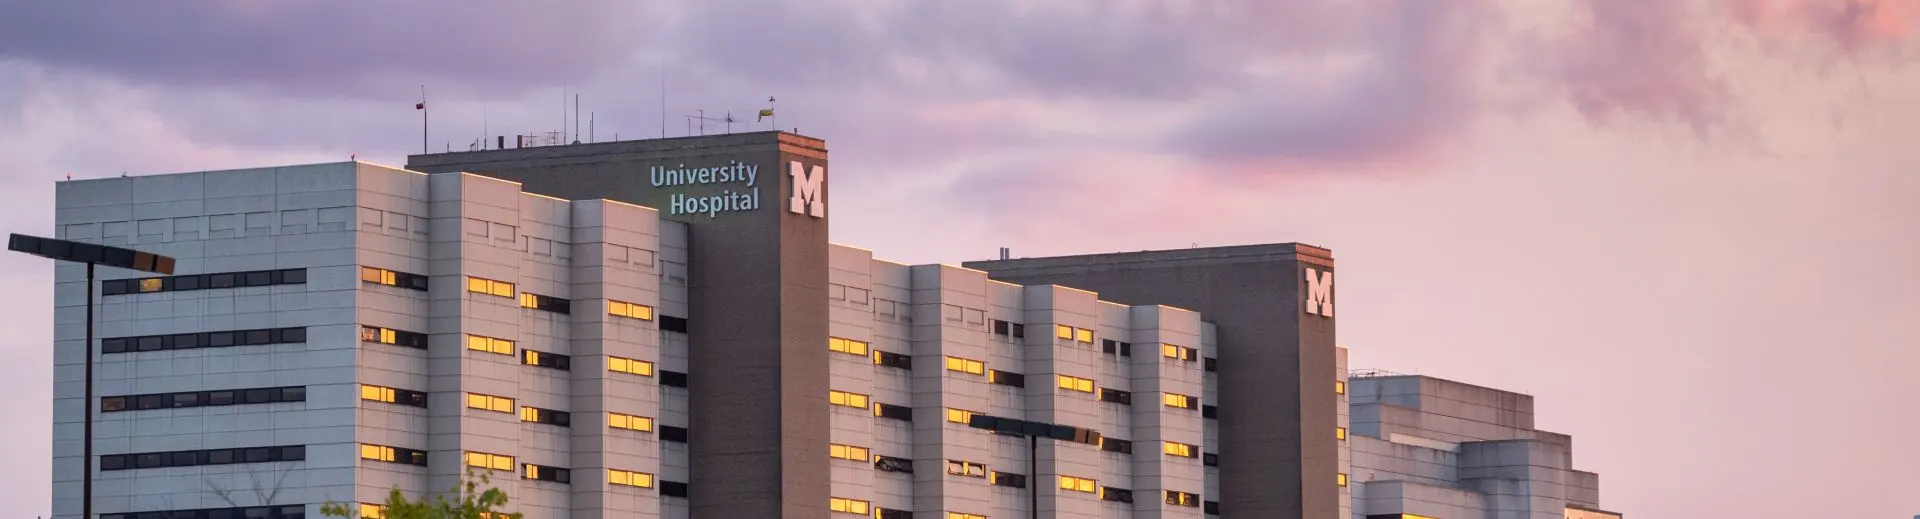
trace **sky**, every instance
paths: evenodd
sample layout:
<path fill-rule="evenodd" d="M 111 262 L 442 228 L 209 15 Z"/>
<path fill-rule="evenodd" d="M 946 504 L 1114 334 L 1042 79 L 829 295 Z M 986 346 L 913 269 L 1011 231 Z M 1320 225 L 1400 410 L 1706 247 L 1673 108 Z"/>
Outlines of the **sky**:
<path fill-rule="evenodd" d="M 1295 241 L 1331 248 L 1341 269 L 1339 338 L 1354 367 L 1423 374 L 1533 394 L 1540 428 L 1575 436 L 1575 468 L 1601 473 L 1602 506 L 1635 517 L 1870 518 L 1920 515 L 1920 376 L 1920 204 L 1920 65 L 1920 0 L 1245 0 L 967 1 L 793 0 L 513 2 L 492 1 L 105 3 L 91 0 L 10 4 L 0 18 L 1 228 L 51 235 L 56 180 L 364 159 L 396 166 L 421 149 L 421 87 L 430 105 L 429 150 L 463 149 L 484 136 L 573 130 L 572 97 L 579 95 L 582 141 L 698 134 L 686 115 L 735 115 L 734 131 L 772 128 L 751 120 L 774 97 L 779 128 L 827 139 L 835 165 L 832 238 L 908 264 L 987 259 L 1009 246 L 1016 257 Z M 49 504 L 51 263 L 20 255 L 0 256 L 0 319 L 1 379 L 22 382 L 17 426 L 0 432 L 0 498 L 43 514 Z"/>

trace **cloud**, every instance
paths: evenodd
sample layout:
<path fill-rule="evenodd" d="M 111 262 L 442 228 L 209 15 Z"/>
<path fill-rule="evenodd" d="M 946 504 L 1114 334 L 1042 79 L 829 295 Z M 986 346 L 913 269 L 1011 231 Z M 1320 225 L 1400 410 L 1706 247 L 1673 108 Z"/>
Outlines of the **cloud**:
<path fill-rule="evenodd" d="M 1844 53 L 1851 54 L 1865 51 L 1907 39 L 1913 34 L 1913 18 L 1920 9 L 1920 0 L 1727 0 L 1727 6 L 1736 21 L 1750 28 L 1761 31 L 1806 30 L 1833 43 Z"/>
<path fill-rule="evenodd" d="M 1703 134 L 1727 120 L 1731 94 L 1726 81 L 1713 73 L 1687 3 L 1676 1 L 1623 2 L 1608 0 L 1583 0 L 1577 4 L 1580 16 L 1569 31 L 1541 42 L 1527 57 L 1531 70 L 1557 85 L 1569 102 L 1591 121 L 1604 123 L 1632 116 L 1680 122 Z"/>

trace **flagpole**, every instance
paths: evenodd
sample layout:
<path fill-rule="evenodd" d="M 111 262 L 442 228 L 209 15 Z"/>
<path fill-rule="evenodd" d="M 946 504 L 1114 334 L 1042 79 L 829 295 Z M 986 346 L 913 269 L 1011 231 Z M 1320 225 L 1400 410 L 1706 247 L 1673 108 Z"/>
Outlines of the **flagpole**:
<path fill-rule="evenodd" d="M 428 146 L 428 115 L 425 107 L 426 99 L 426 94 L 424 89 L 424 85 L 421 85 L 421 94 L 422 92 L 421 107 L 423 122 L 422 137 L 423 155 L 429 153 Z"/>

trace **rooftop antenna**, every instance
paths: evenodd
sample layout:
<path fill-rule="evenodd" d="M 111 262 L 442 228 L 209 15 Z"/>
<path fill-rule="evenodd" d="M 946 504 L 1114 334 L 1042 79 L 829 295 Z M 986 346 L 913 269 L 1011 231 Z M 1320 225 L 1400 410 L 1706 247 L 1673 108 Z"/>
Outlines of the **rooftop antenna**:
<path fill-rule="evenodd" d="M 595 124 L 596 120 L 594 112 L 589 112 L 589 142 L 597 142 L 595 135 Z"/>
<path fill-rule="evenodd" d="M 421 91 L 422 95 L 421 100 L 415 107 L 422 112 L 422 155 L 429 153 L 428 147 L 428 120 L 426 108 L 426 93 L 424 89 L 424 85 L 421 85 Z"/>
<path fill-rule="evenodd" d="M 692 115 L 686 116 L 689 127 L 688 135 L 693 135 L 692 125 L 699 120 L 699 135 L 704 136 L 707 126 L 707 122 L 715 122 L 724 121 L 728 123 L 732 122 L 730 114 L 724 119 L 719 119 L 704 117 L 704 109 L 696 109 L 697 115 Z M 730 133 L 730 124 L 727 129 Z"/>
<path fill-rule="evenodd" d="M 574 99 L 574 115 L 573 124 L 574 126 L 572 144 L 580 144 L 578 137 L 579 130 L 578 125 L 579 98 L 579 94 L 575 92 Z"/>

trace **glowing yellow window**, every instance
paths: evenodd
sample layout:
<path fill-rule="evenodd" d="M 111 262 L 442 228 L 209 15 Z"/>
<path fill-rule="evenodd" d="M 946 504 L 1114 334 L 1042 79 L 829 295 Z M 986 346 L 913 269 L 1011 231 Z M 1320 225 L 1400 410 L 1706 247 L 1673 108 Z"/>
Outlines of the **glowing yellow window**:
<path fill-rule="evenodd" d="M 613 428 L 649 432 L 653 430 L 653 418 L 647 417 L 608 412 L 609 426 Z"/>
<path fill-rule="evenodd" d="M 513 355 L 515 347 L 514 341 L 503 339 L 468 334 L 467 339 L 468 349 L 506 355 Z"/>
<path fill-rule="evenodd" d="M 654 366 L 651 362 L 610 356 L 609 359 L 609 371 L 632 374 L 643 376 L 652 376 L 654 373 Z"/>
<path fill-rule="evenodd" d="M 971 418 L 975 413 L 971 411 L 951 408 L 947 408 L 946 413 L 948 421 L 963 424 L 970 423 Z"/>
<path fill-rule="evenodd" d="M 529 293 L 521 293 L 518 298 L 520 306 L 526 308 L 538 308 L 538 298 L 535 294 Z"/>
<path fill-rule="evenodd" d="M 1337 476 L 1337 485 L 1343 487 L 1348 486 L 1348 478 L 1347 474 L 1343 473 L 1339 473 Z"/>
<path fill-rule="evenodd" d="M 834 405 L 865 409 L 869 406 L 869 399 L 867 395 L 834 390 L 830 390 L 830 403 Z"/>
<path fill-rule="evenodd" d="M 1343 427 L 1336 427 L 1336 439 L 1343 441 L 1347 439 L 1347 428 Z"/>
<path fill-rule="evenodd" d="M 1087 329 L 1075 328 L 1075 341 L 1083 343 L 1092 343 L 1094 340 L 1093 330 Z"/>
<path fill-rule="evenodd" d="M 359 514 L 362 519 L 384 519 L 385 515 L 386 507 L 379 505 L 363 503 L 359 505 Z"/>
<path fill-rule="evenodd" d="M 976 514 L 956 512 L 948 512 L 946 516 L 949 519 L 987 519 L 987 516 Z"/>
<path fill-rule="evenodd" d="M 1088 493 L 1094 493 L 1097 487 L 1095 480 L 1070 476 L 1061 475 L 1060 477 L 1060 488 L 1062 489 Z"/>
<path fill-rule="evenodd" d="M 370 460 L 391 462 L 396 460 L 396 452 L 392 447 L 370 444 L 360 444 L 360 454 L 361 458 Z"/>
<path fill-rule="evenodd" d="M 1074 337 L 1074 333 L 1075 329 L 1073 327 L 1065 325 L 1056 325 L 1056 337 L 1060 339 L 1072 340 Z"/>
<path fill-rule="evenodd" d="M 985 373 L 984 363 L 980 361 L 950 356 L 946 356 L 946 366 L 949 371 L 961 372 L 979 375 Z"/>
<path fill-rule="evenodd" d="M 639 472 L 616 469 L 609 469 L 609 481 L 611 484 L 644 488 L 649 488 L 653 487 L 653 475 L 648 473 Z"/>
<path fill-rule="evenodd" d="M 840 352 L 855 355 L 864 356 L 868 355 L 869 349 L 869 344 L 865 342 L 847 339 L 832 337 L 829 342 L 829 347 L 830 351 Z"/>
<path fill-rule="evenodd" d="M 649 306 L 612 300 L 608 300 L 608 309 L 609 315 L 625 317 L 644 320 L 653 320 L 653 308 Z"/>
<path fill-rule="evenodd" d="M 1335 386 L 1336 394 L 1346 394 L 1347 385 L 1345 381 L 1336 381 Z"/>
<path fill-rule="evenodd" d="M 486 469 L 504 471 L 515 471 L 514 457 L 510 456 L 470 451 L 466 451 L 466 461 L 468 466 Z"/>
<path fill-rule="evenodd" d="M 1093 380 L 1065 375 L 1058 375 L 1058 384 L 1060 388 L 1076 391 L 1089 393 L 1093 392 L 1094 384 Z"/>
<path fill-rule="evenodd" d="M 388 403 L 394 403 L 396 400 L 395 390 L 392 388 L 362 384 L 361 387 L 361 397 L 365 400 L 376 401 Z"/>
<path fill-rule="evenodd" d="M 836 444 L 830 444 L 830 457 L 833 458 L 857 461 L 868 461 L 870 454 L 869 448 L 848 445 Z"/>
<path fill-rule="evenodd" d="M 1194 445 L 1168 441 L 1164 442 L 1164 452 L 1169 455 L 1192 458 L 1197 456 L 1198 448 Z"/>
<path fill-rule="evenodd" d="M 471 408 L 506 413 L 514 413 L 514 399 L 510 398 L 474 393 L 467 393 L 467 405 Z"/>
<path fill-rule="evenodd" d="M 396 272 L 388 270 L 371 267 L 362 267 L 362 281 L 391 286 L 397 286 L 397 277 Z"/>
<path fill-rule="evenodd" d="M 515 285 L 511 283 L 483 278 L 468 276 L 467 288 L 469 292 L 485 294 L 503 297 L 515 297 Z"/>
<path fill-rule="evenodd" d="M 871 507 L 870 502 L 866 501 L 834 497 L 830 499 L 830 510 L 834 512 L 845 513 L 866 516 L 869 512 Z"/>
<path fill-rule="evenodd" d="M 1185 395 L 1170 393 L 1164 393 L 1163 400 L 1165 406 L 1192 409 L 1194 406 L 1192 397 Z"/>

